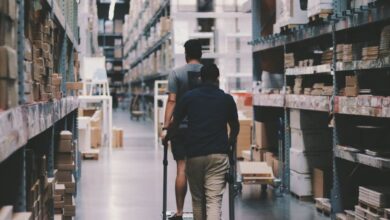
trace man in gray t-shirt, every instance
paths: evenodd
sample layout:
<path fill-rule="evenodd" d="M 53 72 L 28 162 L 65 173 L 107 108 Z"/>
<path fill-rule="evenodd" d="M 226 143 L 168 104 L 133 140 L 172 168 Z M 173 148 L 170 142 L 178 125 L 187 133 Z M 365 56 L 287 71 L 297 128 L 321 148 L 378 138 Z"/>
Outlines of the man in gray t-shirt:
<path fill-rule="evenodd" d="M 169 127 L 171 125 L 173 113 L 176 106 L 176 102 L 179 102 L 180 98 L 188 91 L 196 87 L 200 82 L 200 70 L 202 66 L 200 63 L 201 55 L 202 57 L 201 45 L 198 40 L 188 40 L 184 45 L 187 64 L 172 71 L 168 78 L 168 100 L 165 113 L 165 117 L 163 130 L 166 131 Z M 184 203 L 187 190 L 187 179 L 185 173 L 185 159 L 186 155 L 185 151 L 186 140 L 185 135 L 187 126 L 185 122 L 182 123 L 178 132 L 171 139 L 171 143 L 173 156 L 177 163 L 177 173 L 175 185 L 176 201 L 177 209 L 176 214 L 168 218 L 171 220 L 180 220 L 182 219 Z M 165 138 L 166 132 L 163 132 L 162 138 Z"/>

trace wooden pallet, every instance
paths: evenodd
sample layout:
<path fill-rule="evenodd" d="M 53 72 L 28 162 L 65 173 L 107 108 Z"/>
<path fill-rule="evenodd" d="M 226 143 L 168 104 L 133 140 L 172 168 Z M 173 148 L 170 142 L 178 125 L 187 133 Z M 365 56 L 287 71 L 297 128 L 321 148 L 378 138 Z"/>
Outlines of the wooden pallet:
<path fill-rule="evenodd" d="M 383 208 L 375 207 L 371 205 L 364 201 L 360 200 L 359 201 L 359 207 L 360 207 L 365 210 L 366 210 L 366 214 L 368 215 L 372 214 L 377 215 L 383 217 L 385 216 L 385 209 Z"/>
<path fill-rule="evenodd" d="M 99 158 L 99 150 L 92 150 L 88 151 L 82 152 L 82 156 L 84 160 L 98 160 Z"/>
<path fill-rule="evenodd" d="M 331 207 L 330 209 L 329 199 L 325 198 L 315 198 L 315 206 L 317 211 L 322 214 L 329 217 L 331 213 Z"/>
<path fill-rule="evenodd" d="M 292 196 L 301 201 L 313 202 L 313 196 L 300 196 L 292 192 L 290 192 L 291 196 Z"/>
<path fill-rule="evenodd" d="M 240 174 L 242 178 L 242 183 L 245 184 L 272 184 L 274 179 L 272 168 L 267 165 L 266 162 L 250 162 L 244 161 L 246 162 L 240 162 L 238 165 L 238 169 Z"/>

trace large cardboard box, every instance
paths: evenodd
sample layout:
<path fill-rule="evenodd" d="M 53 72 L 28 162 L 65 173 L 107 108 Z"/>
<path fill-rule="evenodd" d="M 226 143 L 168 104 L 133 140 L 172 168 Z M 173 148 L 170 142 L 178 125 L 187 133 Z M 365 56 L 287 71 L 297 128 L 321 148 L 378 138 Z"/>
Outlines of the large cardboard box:
<path fill-rule="evenodd" d="M 292 170 L 290 170 L 290 191 L 296 195 L 299 196 L 311 196 L 313 195 L 312 188 L 312 179 L 310 174 L 301 174 L 296 172 Z"/>
<path fill-rule="evenodd" d="M 303 174 L 309 174 L 311 173 L 313 168 L 316 167 L 325 167 L 332 162 L 332 155 L 331 151 L 324 152 L 318 151 L 303 151 L 291 148 L 290 151 L 290 169 L 296 172 Z"/>
<path fill-rule="evenodd" d="M 17 54 L 15 50 L 10 47 L 6 46 L 1 46 L 0 49 L 0 78 L 3 79 L 17 79 L 18 75 L 17 70 Z"/>
<path fill-rule="evenodd" d="M 4 109 L 2 110 L 8 109 L 14 107 L 16 107 L 18 103 L 18 88 L 17 84 L 15 80 L 8 80 L 0 79 L 0 109 Z"/>
<path fill-rule="evenodd" d="M 239 134 L 237 138 L 237 156 L 238 158 L 242 158 L 242 151 L 245 150 L 250 150 L 250 149 L 252 142 L 252 135 L 251 137 L 252 129 L 252 120 L 246 119 L 244 120 L 240 120 L 240 130 Z"/>
<path fill-rule="evenodd" d="M 265 123 L 255 121 L 255 132 L 256 146 L 261 149 L 263 148 L 267 148 L 269 147 L 268 144 L 267 133 Z"/>
<path fill-rule="evenodd" d="M 325 168 L 314 168 L 313 171 L 312 176 L 313 192 L 314 198 L 329 198 L 330 194 L 331 184 L 331 177 L 330 179 L 331 174 L 330 169 Z"/>
<path fill-rule="evenodd" d="M 115 33 L 120 34 L 123 32 L 123 21 L 121 20 L 115 20 L 114 25 L 114 27 Z"/>

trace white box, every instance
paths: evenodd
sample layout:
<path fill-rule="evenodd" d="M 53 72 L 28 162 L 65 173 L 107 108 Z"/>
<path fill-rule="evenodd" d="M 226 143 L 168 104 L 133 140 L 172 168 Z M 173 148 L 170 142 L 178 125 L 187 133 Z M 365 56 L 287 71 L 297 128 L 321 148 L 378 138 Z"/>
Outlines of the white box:
<path fill-rule="evenodd" d="M 332 148 L 332 134 L 330 129 L 310 130 L 303 130 L 291 128 L 291 148 L 304 151 L 324 151 L 331 150 Z"/>
<path fill-rule="evenodd" d="M 302 110 L 296 109 L 290 109 L 290 126 L 291 128 L 302 129 L 314 129 L 312 128 L 320 129 L 320 128 L 324 129 L 328 128 L 328 113 L 313 111 Z"/>
<path fill-rule="evenodd" d="M 299 0 L 277 0 L 276 6 L 277 8 L 276 22 L 282 27 L 287 25 L 294 24 L 304 24 L 308 23 L 307 11 L 305 10 L 301 10 L 301 1 Z"/>
<path fill-rule="evenodd" d="M 296 172 L 303 174 L 309 174 L 311 173 L 313 168 L 317 167 L 321 168 L 326 167 L 331 167 L 332 158 L 332 154 L 331 151 L 321 152 L 309 151 L 303 151 L 291 148 L 290 151 L 290 169 Z"/>
<path fill-rule="evenodd" d="M 290 170 L 290 191 L 296 195 L 299 196 L 310 196 L 313 194 L 312 191 L 312 179 L 310 175 L 308 174 L 301 174 L 296 172 L 292 170 Z"/>

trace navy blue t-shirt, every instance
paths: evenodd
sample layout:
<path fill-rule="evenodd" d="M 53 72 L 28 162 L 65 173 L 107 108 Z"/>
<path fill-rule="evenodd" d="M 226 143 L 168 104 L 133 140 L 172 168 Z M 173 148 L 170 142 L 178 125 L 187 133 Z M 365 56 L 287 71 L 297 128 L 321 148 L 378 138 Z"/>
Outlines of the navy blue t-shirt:
<path fill-rule="evenodd" d="M 187 92 L 180 100 L 175 110 L 174 119 L 179 123 L 186 115 L 188 119 L 188 128 L 186 136 L 186 146 L 187 158 L 202 156 L 213 154 L 227 154 L 229 150 L 227 127 L 228 123 L 233 124 L 237 127 L 231 129 L 238 131 L 239 127 L 238 120 L 237 108 L 233 97 L 217 87 L 216 85 L 206 84 Z"/>

